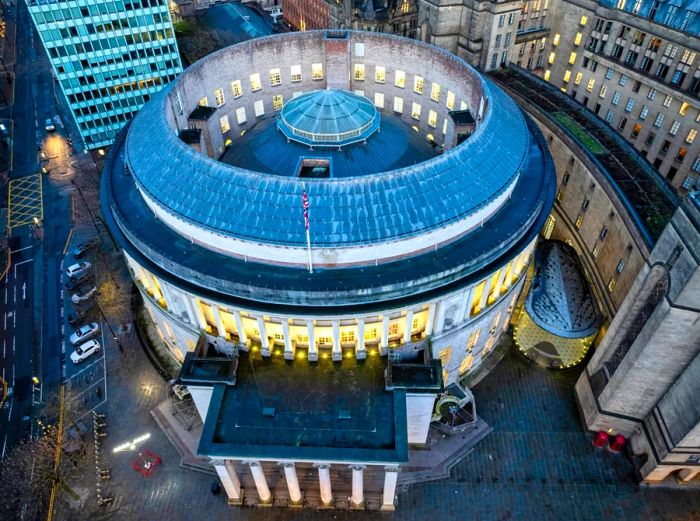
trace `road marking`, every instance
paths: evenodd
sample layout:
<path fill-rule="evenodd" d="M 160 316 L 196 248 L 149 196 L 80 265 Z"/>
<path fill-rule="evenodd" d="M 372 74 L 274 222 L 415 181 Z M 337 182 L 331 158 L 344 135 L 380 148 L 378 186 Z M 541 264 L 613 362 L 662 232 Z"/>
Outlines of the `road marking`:
<path fill-rule="evenodd" d="M 16 338 L 13 334 L 13 355 L 14 357 L 16 350 L 15 352 L 16 342 Z"/>
<path fill-rule="evenodd" d="M 31 262 L 35 259 L 31 258 L 26 260 L 25 260 L 15 264 L 15 268 L 20 265 L 30 262 Z M 15 271 L 16 273 L 16 270 Z"/>
<path fill-rule="evenodd" d="M 15 366 L 13 362 L 12 371 L 12 387 L 14 387 L 15 383 Z"/>
<path fill-rule="evenodd" d="M 7 439 L 7 435 L 6 433 L 4 440 L 3 446 L 2 455 L 0 458 L 0 460 L 4 459 L 5 452 L 6 450 Z"/>
<path fill-rule="evenodd" d="M 69 381 L 75 378 L 91 368 L 95 365 L 99 363 L 100 363 L 101 359 L 98 358 L 98 359 L 93 362 L 89 365 L 77 373 L 71 376 L 68 380 Z M 65 347 L 65 342 L 64 345 Z"/>
<path fill-rule="evenodd" d="M 6 286 L 5 293 L 5 298 L 4 303 L 7 304 L 8 293 L 8 289 Z"/>
<path fill-rule="evenodd" d="M 26 298 L 26 282 L 24 282 L 22 288 L 22 299 L 25 300 Z"/>
<path fill-rule="evenodd" d="M 13 287 L 13 302 L 16 303 L 16 287 L 17 286 Z"/>
<path fill-rule="evenodd" d="M 11 419 L 11 416 L 13 408 L 14 400 L 14 398 L 11 398 L 10 402 L 10 406 L 8 416 L 8 423 Z"/>
<path fill-rule="evenodd" d="M 31 245 L 15 250 L 11 250 L 11 253 L 16 253 L 29 249 L 33 248 L 33 245 Z"/>
<path fill-rule="evenodd" d="M 7 340 L 3 339 L 3 358 L 6 358 L 6 341 Z"/>
<path fill-rule="evenodd" d="M 7 312 L 5 312 L 4 317 L 4 330 L 8 329 L 7 328 Z"/>

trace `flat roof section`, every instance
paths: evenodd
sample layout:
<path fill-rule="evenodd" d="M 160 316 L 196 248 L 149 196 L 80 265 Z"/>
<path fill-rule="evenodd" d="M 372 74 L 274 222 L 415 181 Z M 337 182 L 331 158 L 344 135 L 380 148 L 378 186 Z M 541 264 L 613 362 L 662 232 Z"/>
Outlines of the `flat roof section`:
<path fill-rule="evenodd" d="M 197 453 L 202 455 L 235 458 L 285 459 L 312 461 L 350 461 L 400 463 L 408 460 L 405 394 L 404 390 L 386 391 L 384 385 L 385 362 L 377 356 L 363 361 L 344 359 L 341 366 L 323 358 L 318 364 L 286 362 L 280 355 L 265 360 L 256 352 L 241 355 L 235 386 L 216 384 Z"/>

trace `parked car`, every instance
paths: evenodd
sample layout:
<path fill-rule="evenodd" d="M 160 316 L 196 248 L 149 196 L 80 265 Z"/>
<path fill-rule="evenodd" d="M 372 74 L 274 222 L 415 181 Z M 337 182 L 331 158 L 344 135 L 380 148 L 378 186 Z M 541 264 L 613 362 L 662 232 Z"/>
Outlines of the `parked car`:
<path fill-rule="evenodd" d="M 86 307 L 84 308 L 76 308 L 74 312 L 68 315 L 68 320 L 70 324 L 74 326 L 85 319 L 89 315 L 90 309 Z"/>
<path fill-rule="evenodd" d="M 78 304 L 83 303 L 91 299 L 97 291 L 97 288 L 94 286 L 90 286 L 78 291 L 72 295 L 71 299 L 74 304 Z"/>
<path fill-rule="evenodd" d="M 75 345 L 83 342 L 94 336 L 99 332 L 100 328 L 99 324 L 97 322 L 93 322 L 84 325 L 76 330 L 75 333 L 70 336 L 70 340 L 71 344 Z"/>
<path fill-rule="evenodd" d="M 52 132 L 56 130 L 54 123 L 52 119 L 53 118 L 47 118 L 45 121 L 45 130 L 48 132 Z"/>
<path fill-rule="evenodd" d="M 67 275 L 72 278 L 77 277 L 86 272 L 91 268 L 91 263 L 84 261 L 70 265 L 66 270 Z"/>
<path fill-rule="evenodd" d="M 92 278 L 89 272 L 85 272 L 77 277 L 71 277 L 64 285 L 65 288 L 72 292 L 77 291 L 81 286 L 89 284 L 92 285 Z"/>
<path fill-rule="evenodd" d="M 96 243 L 93 241 L 88 241 L 90 242 L 81 243 L 76 246 L 72 251 L 72 255 L 76 258 L 80 258 L 86 254 Z"/>
<path fill-rule="evenodd" d="M 75 351 L 70 355 L 70 359 L 74 364 L 78 364 L 82 362 L 90 356 L 100 351 L 101 347 L 100 343 L 96 340 L 92 339 L 76 347 Z"/>

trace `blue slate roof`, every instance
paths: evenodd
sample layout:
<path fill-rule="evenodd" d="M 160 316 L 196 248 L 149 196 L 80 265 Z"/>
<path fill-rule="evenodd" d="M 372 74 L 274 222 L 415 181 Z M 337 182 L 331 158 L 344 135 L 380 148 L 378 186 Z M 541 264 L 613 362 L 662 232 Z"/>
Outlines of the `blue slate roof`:
<path fill-rule="evenodd" d="M 310 206 L 311 239 L 314 246 L 332 246 L 373 243 L 414 236 L 459 220 L 492 201 L 515 180 L 526 161 L 530 136 L 523 116 L 514 102 L 492 83 L 484 80 L 484 92 L 490 103 L 482 124 L 467 141 L 440 156 L 425 162 L 381 174 L 329 179 L 305 179 Z M 132 123 L 127 137 L 126 154 L 130 168 L 141 189 L 161 205 L 180 218 L 215 232 L 263 243 L 301 246 L 305 244 L 302 203 L 302 180 L 250 171 L 211 159 L 189 147 L 170 129 L 165 118 L 166 95 L 172 86 L 162 91 L 143 107 Z"/>
<path fill-rule="evenodd" d="M 343 90 L 319 90 L 302 94 L 285 105 L 278 117 L 278 126 L 288 137 L 306 143 L 324 146 L 336 146 L 344 143 L 364 140 L 379 128 L 380 117 L 373 103 L 364 97 Z"/>
<path fill-rule="evenodd" d="M 608 8 L 619 10 L 645 18 L 688 34 L 696 36 L 700 34 L 700 0 L 669 0 L 665 2 L 658 2 L 654 0 L 628 0 L 619 7 L 619 0 L 598 0 L 599 4 Z"/>

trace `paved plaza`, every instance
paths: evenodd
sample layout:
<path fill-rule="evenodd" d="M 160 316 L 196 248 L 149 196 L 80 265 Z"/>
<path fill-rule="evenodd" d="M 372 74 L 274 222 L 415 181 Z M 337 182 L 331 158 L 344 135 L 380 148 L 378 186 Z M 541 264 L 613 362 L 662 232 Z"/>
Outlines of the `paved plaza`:
<path fill-rule="evenodd" d="M 587 434 L 582 433 L 571 390 L 578 371 L 552 372 L 536 367 L 512 349 L 498 367 L 476 387 L 475 393 L 480 414 L 495 430 L 454 469 L 449 479 L 412 486 L 401 492 L 396 514 L 278 509 L 243 509 L 227 506 L 223 493 L 215 497 L 209 490 L 213 476 L 179 467 L 179 455 L 159 430 L 148 411 L 166 398 L 166 383 L 147 359 L 136 335 L 132 333 L 123 337 L 124 353 L 113 347 L 107 350 L 108 380 L 108 399 L 106 407 L 109 435 L 106 439 L 104 466 L 113 468 L 113 479 L 105 486 L 106 494 L 115 497 L 114 503 L 104 509 L 108 519 L 141 520 L 166 519 L 170 521 L 199 519 L 216 520 L 364 520 L 387 519 L 423 521 L 439 515 L 441 519 L 518 520 L 700 520 L 700 489 L 693 483 L 685 489 L 640 487 L 636 482 L 631 464 L 625 455 L 594 449 Z M 140 448 L 147 448 L 159 455 L 164 461 L 149 479 L 139 475 L 130 466 Z M 90 499 L 82 510 L 61 507 L 59 519 L 85 519 L 84 512 L 94 500 L 94 469 L 89 459 L 80 485 L 90 490 Z M 151 436 L 134 451 L 112 452 L 113 447 L 145 434 Z"/>

